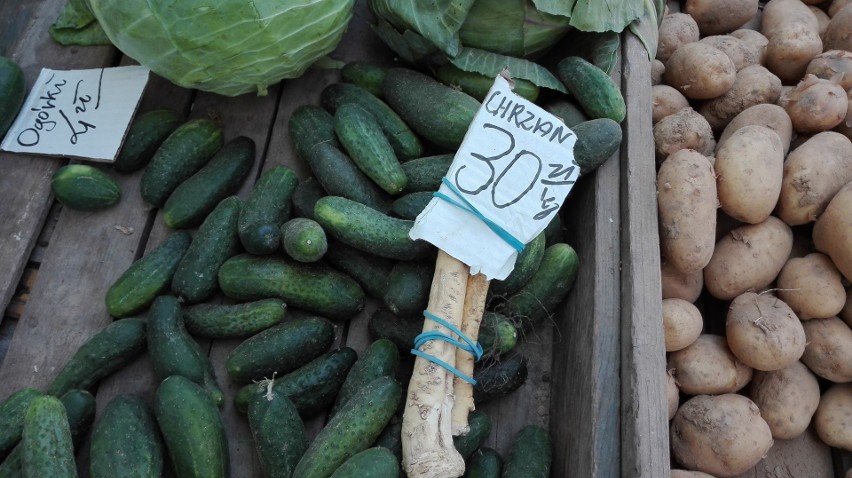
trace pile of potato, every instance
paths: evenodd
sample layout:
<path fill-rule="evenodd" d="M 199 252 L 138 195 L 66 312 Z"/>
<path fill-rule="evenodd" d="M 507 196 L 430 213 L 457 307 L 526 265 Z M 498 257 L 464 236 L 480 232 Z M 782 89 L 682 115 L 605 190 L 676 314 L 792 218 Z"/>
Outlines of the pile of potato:
<path fill-rule="evenodd" d="M 764 457 L 776 439 L 794 439 L 812 424 L 820 438 L 830 446 L 852 450 L 852 252 L 852 0 L 771 0 L 760 10 L 758 0 L 687 0 L 671 5 L 660 26 L 660 43 L 653 69 L 653 113 L 662 271 L 663 313 L 669 384 L 670 437 L 674 476 L 732 476 L 748 471 Z"/>

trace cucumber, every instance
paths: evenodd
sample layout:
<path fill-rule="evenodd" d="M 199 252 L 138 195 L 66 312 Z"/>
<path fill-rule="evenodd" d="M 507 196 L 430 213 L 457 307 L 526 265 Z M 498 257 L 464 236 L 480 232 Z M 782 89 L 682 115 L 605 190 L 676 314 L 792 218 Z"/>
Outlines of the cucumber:
<path fill-rule="evenodd" d="M 550 476 L 550 469 L 552 458 L 552 445 L 548 431 L 538 425 L 527 425 L 518 432 L 514 437 L 503 467 L 501 478 L 546 478 Z"/>
<path fill-rule="evenodd" d="M 146 322 L 140 319 L 132 318 L 113 322 L 93 335 L 82 344 L 54 378 L 48 387 L 46 393 L 58 397 L 73 389 L 79 389 L 88 390 L 104 378 L 128 364 L 144 352 L 146 347 Z"/>
<path fill-rule="evenodd" d="M 562 224 L 561 216 L 556 213 L 551 219 L 544 231 L 546 242 L 545 241 L 546 248 L 557 243 L 564 242 L 565 238 L 565 231 Z"/>
<path fill-rule="evenodd" d="M 401 462 L 402 458 L 401 432 L 402 426 L 402 418 L 395 415 L 386 426 L 385 428 L 373 444 L 374 447 L 382 447 L 387 449 L 394 455 L 398 462 Z"/>
<path fill-rule="evenodd" d="M 437 191 L 440 187 L 442 178 L 446 176 L 454 158 L 454 154 L 440 154 L 438 155 L 428 156 L 419 158 L 403 163 L 402 167 L 408 179 L 408 183 L 406 189 L 407 193 L 424 191 L 433 192 Z"/>
<path fill-rule="evenodd" d="M 383 298 L 384 305 L 392 312 L 398 316 L 409 316 L 422 314 L 428 304 L 431 286 L 435 268 L 434 262 L 416 261 L 401 261 L 394 266 L 388 278 L 386 292 Z"/>
<path fill-rule="evenodd" d="M 44 394 L 40 391 L 29 387 L 25 387 L 13 393 L 0 403 L 0 458 L 4 457 L 17 445 L 20 440 L 23 427 L 24 416 L 28 407 L 33 400 Z"/>
<path fill-rule="evenodd" d="M 400 351 L 407 353 L 412 349 L 415 337 L 422 332 L 423 326 L 423 316 L 419 315 L 410 317 L 398 317 L 387 309 L 383 308 L 378 308 L 371 316 L 368 323 L 368 329 L 370 336 L 376 339 L 388 339 L 394 343 Z"/>
<path fill-rule="evenodd" d="M 485 360 L 477 364 L 473 377 L 477 383 L 473 386 L 474 403 L 481 404 L 506 395 L 520 387 L 526 380 L 528 374 L 527 359 L 517 351 L 513 351 L 501 357 Z"/>
<path fill-rule="evenodd" d="M 174 375 L 163 380 L 157 388 L 154 405 L 155 418 L 159 427 L 176 476 L 180 478 L 226 478 L 229 474 L 229 450 L 222 420 L 218 410 L 206 391 L 192 381 L 180 375 Z"/>
<path fill-rule="evenodd" d="M 309 163 L 309 167 L 313 168 L 308 159 L 308 153 L 316 144 L 328 143 L 332 146 L 338 146 L 334 128 L 334 117 L 321 107 L 316 105 L 303 105 L 298 107 L 292 112 L 288 121 L 288 130 L 290 138 L 299 157 Z"/>
<path fill-rule="evenodd" d="M 35 398 L 27 408 L 24 419 L 21 443 L 22 447 L 22 459 L 23 477 L 28 478 L 44 477 L 59 478 L 77 478 L 77 472 L 70 426 L 65 408 L 59 398 L 48 395 L 44 395 Z"/>
<path fill-rule="evenodd" d="M 121 198 L 121 189 L 118 183 L 107 174 L 97 168 L 83 164 L 69 164 L 58 169 L 52 177 L 51 188 L 57 200 L 65 206 L 71 209 L 83 211 L 96 211 L 108 208 L 118 203 Z"/>
<path fill-rule="evenodd" d="M 373 447 L 362 451 L 350 457 L 339 467 L 332 473 L 331 478 L 393 478 L 399 475 L 400 471 L 400 465 L 398 460 L 391 451 L 386 448 L 380 447 Z"/>
<path fill-rule="evenodd" d="M 309 417 L 331 406 L 349 370 L 357 359 L 356 351 L 348 347 L 342 347 L 325 354 L 296 370 L 275 380 L 273 390 L 289 398 L 303 417 Z M 237 410 L 243 413 L 247 411 L 248 404 L 254 396 L 266 393 L 267 389 L 264 381 L 259 384 L 253 384 L 247 385 L 240 389 L 235 398 L 234 403 Z"/>
<path fill-rule="evenodd" d="M 433 198 L 433 192 L 429 191 L 421 191 L 419 192 L 412 192 L 400 197 L 392 203 L 390 213 L 400 218 L 414 221 Z"/>
<path fill-rule="evenodd" d="M 223 200 L 237 191 L 251 170 L 255 155 L 255 142 L 248 137 L 240 136 L 229 142 L 217 152 L 211 160 L 197 172 L 180 184 L 168 198 L 163 207 L 163 218 L 166 225 L 173 229 L 193 228 L 202 223 L 207 216 Z"/>
<path fill-rule="evenodd" d="M 382 66 L 367 62 L 357 61 L 353 61 L 345 64 L 340 71 L 342 81 L 359 86 L 375 96 L 381 99 L 381 84 L 387 68 Z"/>
<path fill-rule="evenodd" d="M 418 137 L 406 123 L 389 105 L 379 98 L 383 93 L 372 94 L 365 89 L 353 84 L 341 83 L 333 83 L 326 87 L 321 94 L 321 104 L 334 114 L 344 104 L 356 104 L 373 115 L 399 160 L 404 162 L 422 155 L 423 147 Z M 384 81 L 384 70 L 379 81 Z M 377 86 L 381 90 L 381 82 Z"/>
<path fill-rule="evenodd" d="M 506 353 L 512 350 L 516 346 L 518 337 L 517 329 L 512 321 L 507 317 L 501 314 L 491 311 L 486 311 L 483 315 L 481 326 L 479 332 L 478 341 L 483 348 L 483 357 L 495 357 Z"/>
<path fill-rule="evenodd" d="M 231 196 L 221 201 L 207 217 L 198 229 L 193 240 L 174 273 L 171 288 L 183 303 L 199 303 L 215 294 L 218 289 L 217 271 L 226 260 L 240 252 L 240 242 L 237 229 L 237 223 L 243 200 L 236 196 Z"/>
<path fill-rule="evenodd" d="M 261 175 L 244 204 L 239 216 L 238 229 L 240 241 L 247 252 L 256 255 L 272 254 L 278 250 L 280 243 L 280 226 L 289 219 L 292 207 L 291 199 L 299 179 L 293 170 L 283 165 L 278 165 L 269 169 Z"/>
<path fill-rule="evenodd" d="M 355 164 L 355 162 L 335 145 L 325 142 L 313 146 L 306 154 L 305 159 L 323 189 L 324 193 L 346 197 L 381 211 L 388 211 L 391 202 L 387 194 Z"/>
<path fill-rule="evenodd" d="M 265 478 L 289 478 L 298 462 L 308 447 L 308 439 L 304 424 L 291 400 L 285 396 L 273 390 L 270 381 L 269 390 L 265 393 L 254 396 L 248 406 L 247 416 L 255 447 L 259 456 L 261 469 Z"/>
<path fill-rule="evenodd" d="M 388 69 L 382 83 L 382 91 L 387 102 L 416 133 L 440 147 L 453 150 L 459 147 L 474 117 L 480 106 L 480 102 L 467 94 L 445 85 L 424 74 L 409 69 L 396 67 Z"/>
<path fill-rule="evenodd" d="M 624 119 L 626 114 L 626 107 L 624 99 L 618 86 L 607 73 L 600 68 L 580 57 L 570 56 L 561 60 L 557 66 L 557 75 L 585 112 L 591 119 L 602 118 L 609 118 L 620 124 Z"/>
<path fill-rule="evenodd" d="M 284 319 L 286 311 L 286 304 L 279 299 L 265 299 L 257 301 L 235 304 L 199 304 L 183 309 L 184 324 L 188 332 L 195 336 L 214 339 L 239 338 L 247 337 L 279 323 Z"/>
<path fill-rule="evenodd" d="M 368 295 L 378 298 L 383 297 L 387 284 L 387 279 L 394 264 L 393 260 L 373 255 L 350 246 L 344 243 L 332 240 L 324 257 L 329 264 L 348 275 L 358 282 Z"/>
<path fill-rule="evenodd" d="M 502 467 L 502 458 L 496 450 L 488 447 L 481 447 L 475 451 L 466 464 L 466 469 L 463 478 L 500 478 Z"/>
<path fill-rule="evenodd" d="M 152 411 L 141 397 L 130 395 L 117 395 L 106 405 L 93 429 L 91 441 L 89 469 L 91 478 L 137 477 L 142 478 L 153 478 L 160 477 L 163 469 L 163 449 L 158 427 Z"/>
<path fill-rule="evenodd" d="M 407 183 L 407 179 L 404 173 L 392 147 L 383 133 L 377 121 L 371 113 L 354 103 L 343 103 L 335 113 L 335 131 L 340 142 L 358 168 L 389 194 L 395 195 L 403 191 Z"/>
<path fill-rule="evenodd" d="M 226 360 L 226 370 L 231 379 L 239 383 L 246 383 L 288 373 L 310 362 L 328 350 L 334 339 L 334 326 L 324 318 L 309 316 L 288 321 L 263 331 L 244 341 L 231 351 Z"/>
<path fill-rule="evenodd" d="M 454 436 L 453 439 L 454 447 L 466 461 L 478 449 L 479 449 L 489 436 L 492 428 L 492 421 L 489 415 L 480 410 L 475 410 L 468 415 L 469 430 L 467 434 Z"/>
<path fill-rule="evenodd" d="M 6 57 L 0 56 L 0 138 L 3 138 L 14 121 L 23 104 L 26 92 L 26 82 L 22 71 L 19 65 L 13 60 Z"/>
<path fill-rule="evenodd" d="M 598 118 L 575 125 L 571 128 L 577 136 L 573 152 L 575 160 L 580 167 L 581 175 L 585 175 L 593 171 L 613 155 L 620 148 L 622 137 L 621 125 L 609 118 Z"/>
<path fill-rule="evenodd" d="M 544 105 L 545 110 L 561 119 L 569 128 L 573 128 L 576 125 L 589 120 L 589 119 L 580 107 L 569 101 L 565 100 L 558 100 Z"/>
<path fill-rule="evenodd" d="M 518 255 L 513 269 L 509 276 L 502 280 L 497 280 L 491 281 L 489 291 L 491 295 L 502 296 L 506 296 L 517 292 L 523 285 L 527 283 L 540 266 L 544 254 L 546 243 L 546 239 L 544 231 L 528 243 L 522 252 Z"/>
<path fill-rule="evenodd" d="M 367 206 L 339 196 L 326 196 L 317 201 L 314 211 L 314 219 L 321 224 L 328 234 L 353 247 L 378 256 L 400 260 L 413 260 L 425 257 L 433 248 L 428 242 L 412 240 L 408 235 L 414 221 L 391 217 Z"/>
<path fill-rule="evenodd" d="M 364 308 L 365 295 L 358 283 L 348 276 L 320 263 L 307 264 L 269 256 L 259 257 L 242 254 L 228 259 L 220 268 L 218 277 L 220 288 L 226 296 L 239 301 L 247 301 L 268 298 L 281 298 L 291 307 L 300 308 L 334 320 L 349 320 Z"/>
<path fill-rule="evenodd" d="M 291 258 L 299 262 L 315 262 L 321 259 L 325 254 L 328 248 L 328 242 L 325 232 L 317 222 L 311 219 L 305 218 L 295 218 L 286 222 L 281 228 L 281 244 L 284 251 Z"/>
<path fill-rule="evenodd" d="M 149 111 L 140 115 L 132 122 L 121 148 L 113 164 L 114 171 L 123 174 L 129 174 L 144 168 L 148 164 L 155 152 L 167 137 L 184 121 L 181 115 L 172 109 L 158 109 Z"/>
<path fill-rule="evenodd" d="M 394 414 L 402 393 L 401 385 L 392 377 L 384 376 L 376 379 L 360 389 L 357 394 L 350 398 L 327 423 L 311 444 L 295 468 L 292 478 L 305 478 L 328 477 L 349 458 L 371 446 Z"/>
<path fill-rule="evenodd" d="M 215 405 L 221 405 L 224 401 L 224 396 L 217 383 L 212 366 L 207 356 L 200 347 L 185 330 L 180 305 L 174 296 L 163 295 L 154 300 L 148 315 L 148 348 L 155 379 L 161 381 L 172 375 L 180 375 L 203 387 Z"/>
<path fill-rule="evenodd" d="M 480 73 L 462 70 L 451 63 L 445 63 L 437 68 L 435 75 L 440 82 L 448 86 L 459 88 L 462 92 L 466 93 L 481 102 L 485 99 L 494 82 L 494 78 Z M 539 87 L 527 80 L 520 78 L 513 78 L 514 83 L 513 92 L 522 97 L 532 102 L 537 100 L 539 93 Z"/>
<path fill-rule="evenodd" d="M 166 138 L 155 152 L 140 178 L 140 189 L 143 200 L 155 207 L 162 207 L 175 189 L 182 183 L 203 167 L 223 145 L 223 134 L 221 129 L 208 119 L 195 119 L 183 123 Z"/>
<path fill-rule="evenodd" d="M 351 368 L 336 398 L 334 405 L 331 410 L 330 415 L 332 416 L 352 397 L 363 387 L 379 377 L 386 376 L 394 377 L 398 368 L 400 359 L 398 348 L 388 339 L 378 339 L 370 344 L 362 355 Z"/>
<path fill-rule="evenodd" d="M 178 231 L 169 236 L 165 241 L 133 264 L 110 286 L 105 298 L 107 309 L 112 316 L 118 318 L 129 317 L 146 309 L 157 296 L 168 289 L 171 284 L 174 274 L 182 258 L 188 249 L 192 239 L 189 233 L 185 231 Z"/>
<path fill-rule="evenodd" d="M 292 202 L 293 211 L 296 216 L 314 219 L 313 213 L 315 204 L 320 198 L 327 195 L 325 191 L 318 181 L 313 177 L 309 177 L 297 185 L 293 193 Z M 275 230 L 280 238 L 280 227 Z M 280 246 L 280 239 L 276 245 L 276 251 Z"/>

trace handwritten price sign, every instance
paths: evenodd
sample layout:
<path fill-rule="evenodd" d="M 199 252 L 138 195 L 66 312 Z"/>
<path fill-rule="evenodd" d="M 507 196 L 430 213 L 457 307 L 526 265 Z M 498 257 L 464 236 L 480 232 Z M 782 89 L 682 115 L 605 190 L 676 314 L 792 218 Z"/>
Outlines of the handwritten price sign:
<path fill-rule="evenodd" d="M 504 279 L 512 270 L 518 251 L 512 244 L 514 239 L 525 245 L 542 231 L 558 211 L 581 172 L 572 154 L 576 136 L 562 121 L 534 104 L 513 93 L 507 81 L 499 75 L 475 117 L 436 197 L 418 217 L 410 233 L 411 238 L 426 240 L 469 266 L 472 274 L 481 272 L 490 279 Z M 478 211 L 474 213 L 453 203 L 467 203 Z M 497 233 L 488 223 L 494 222 L 505 234 Z"/>
<path fill-rule="evenodd" d="M 76 157 L 104 161 L 113 161 L 119 149 L 148 79 L 149 70 L 139 65 L 113 68 L 62 71 L 46 69 L 42 70 L 23 106 L 21 111 L 0 145 L 3 150 L 15 152 Z"/>

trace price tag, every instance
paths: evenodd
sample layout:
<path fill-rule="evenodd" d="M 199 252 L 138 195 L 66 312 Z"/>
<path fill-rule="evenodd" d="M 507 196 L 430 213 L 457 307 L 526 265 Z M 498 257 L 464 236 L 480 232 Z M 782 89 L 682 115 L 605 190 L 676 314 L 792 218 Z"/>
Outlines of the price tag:
<path fill-rule="evenodd" d="M 489 279 L 505 279 L 513 268 L 518 251 L 511 243 L 513 239 L 525 244 L 541 233 L 555 215 L 579 176 L 580 170 L 572 154 L 576 135 L 559 119 L 536 105 L 513 93 L 507 80 L 499 75 L 471 124 L 438 193 L 417 218 L 410 232 L 410 238 L 426 240 L 469 266 L 471 274 L 482 273 Z M 452 203 L 469 203 L 477 214 Z M 489 220 L 506 234 L 496 232 L 488 225 Z"/>
<path fill-rule="evenodd" d="M 0 149 L 13 152 L 72 157 L 110 162 L 115 159 L 148 80 L 149 70 L 141 66 L 127 66 L 123 67 L 65 71 L 42 69 L 19 114 L 0 145 Z"/>

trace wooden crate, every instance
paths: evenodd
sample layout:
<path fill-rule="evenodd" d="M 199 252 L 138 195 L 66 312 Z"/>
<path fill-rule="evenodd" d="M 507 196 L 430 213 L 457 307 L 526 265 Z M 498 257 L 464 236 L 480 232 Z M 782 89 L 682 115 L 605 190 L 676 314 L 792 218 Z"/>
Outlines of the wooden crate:
<path fill-rule="evenodd" d="M 568 242 L 578 251 L 581 264 L 575 287 L 554 320 L 555 326 L 525 338 L 520 348 L 530 360 L 528 381 L 521 389 L 499 401 L 482 406 L 494 422 L 487 444 L 505 454 L 516 431 L 530 422 L 550 428 L 554 447 L 552 477 L 666 477 L 669 467 L 660 310 L 653 152 L 650 119 L 650 69 L 645 49 L 631 34 L 624 35 L 621 66 L 616 73 L 629 103 L 622 149 L 596 172 L 582 179 L 563 213 Z M 0 327 L 0 400 L 22 386 L 45 387 L 80 344 L 111 321 L 102 301 L 108 287 L 131 263 L 155 247 L 169 234 L 159 211 L 147 209 L 138 192 L 139 174 L 117 177 L 124 193 L 118 206 L 96 214 L 65 210 L 52 201 L 48 178 L 65 161 L 0 153 L 0 204 L 4 204 L 0 225 L 0 304 L 7 314 Z M 309 171 L 294 155 L 286 127 L 291 111 L 301 104 L 318 104 L 321 88 L 338 79 L 335 71 L 310 70 L 301 78 L 273 87 L 265 98 L 252 95 L 230 98 L 180 88 L 153 76 L 138 111 L 170 106 L 192 117 L 209 117 L 223 124 L 226 139 L 246 134 L 260 146 L 252 179 L 274 165 L 286 164 L 305 177 Z M 46 30 L 58 14 L 65 0 L 47 0 L 40 2 L 6 2 L 0 6 L 0 52 L 17 60 L 31 85 L 41 68 L 90 68 L 132 63 L 111 47 L 61 47 L 50 40 Z M 239 341 L 207 341 L 201 344 L 207 350 L 228 399 L 222 413 L 228 430 L 233 477 L 261 476 L 245 419 L 234 411 L 230 400 L 239 387 L 228 380 L 223 367 L 224 359 Z M 332 56 L 343 61 L 368 60 L 389 65 L 394 59 L 368 28 L 369 14 L 360 0 L 346 36 Z M 134 393 L 151 400 L 156 385 L 146 356 L 101 383 L 96 392 L 99 410 L 118 393 Z M 362 351 L 368 343 L 365 314 L 337 327 L 337 343 Z M 88 476 L 88 442 L 77 452 L 81 476 Z M 311 435 L 324 423 L 321 416 L 307 423 Z M 239 193 L 245 197 L 251 187 L 250 180 Z"/>

